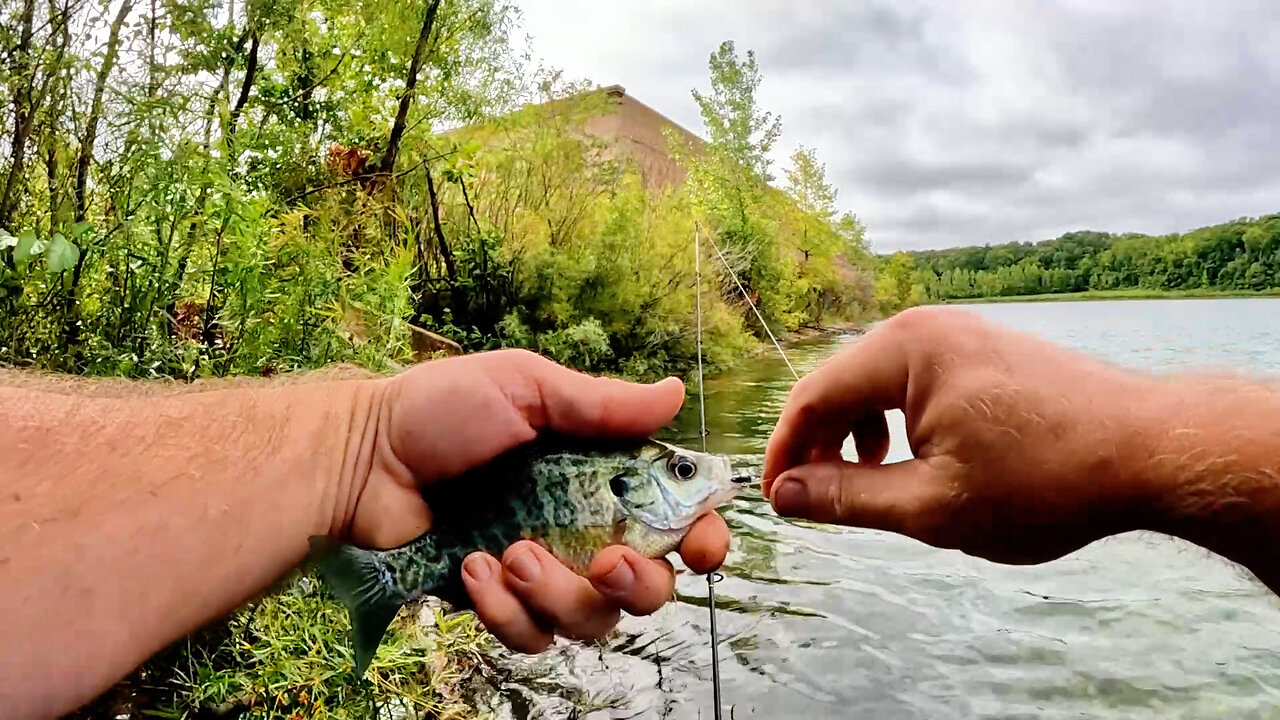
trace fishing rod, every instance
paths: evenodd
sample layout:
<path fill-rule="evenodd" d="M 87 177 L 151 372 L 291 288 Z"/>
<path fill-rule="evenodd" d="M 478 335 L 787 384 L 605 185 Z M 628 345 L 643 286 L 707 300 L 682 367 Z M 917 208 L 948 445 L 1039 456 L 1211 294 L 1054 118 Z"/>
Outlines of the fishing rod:
<path fill-rule="evenodd" d="M 701 233 L 695 224 L 694 243 L 695 257 L 697 370 L 701 448 L 705 454 L 707 434 L 703 377 L 703 351 L 702 334 L 700 248 Z M 718 649 L 719 642 L 716 621 L 716 604 L 714 586 L 725 578 L 719 571 L 706 574 L 707 586 L 710 636 L 711 640 L 713 698 L 715 720 L 722 720 L 721 686 Z M 708 237 L 709 242 L 737 287 L 751 308 L 794 378 L 798 381 L 800 377 L 755 304 L 712 237 Z"/>

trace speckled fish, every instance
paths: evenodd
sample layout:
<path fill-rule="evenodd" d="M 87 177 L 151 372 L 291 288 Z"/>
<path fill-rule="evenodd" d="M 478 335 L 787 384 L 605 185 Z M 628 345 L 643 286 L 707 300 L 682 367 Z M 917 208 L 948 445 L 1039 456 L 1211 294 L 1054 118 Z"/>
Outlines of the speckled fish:
<path fill-rule="evenodd" d="M 362 676 L 400 606 L 426 595 L 440 598 L 461 610 L 470 606 L 461 578 L 461 562 L 471 552 L 484 550 L 497 556 L 518 539 L 533 539 L 581 575 L 598 549 L 622 543 L 649 557 L 661 557 L 675 550 L 695 519 L 733 498 L 748 477 L 735 475 L 728 457 L 695 452 L 654 440 L 624 442 L 551 438 L 524 445 L 463 476 L 428 487 L 422 492 L 435 520 L 430 532 L 399 548 L 379 552 L 313 541 L 315 559 L 322 578 L 345 605 L 351 618 L 356 674 Z"/>

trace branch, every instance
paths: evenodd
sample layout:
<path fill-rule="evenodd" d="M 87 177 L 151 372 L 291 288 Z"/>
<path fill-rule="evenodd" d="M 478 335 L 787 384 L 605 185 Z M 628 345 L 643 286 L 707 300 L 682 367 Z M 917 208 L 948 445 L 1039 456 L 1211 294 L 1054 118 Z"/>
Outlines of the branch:
<path fill-rule="evenodd" d="M 124 0 L 111 26 L 104 59 L 97 75 L 84 137 L 81 143 L 75 169 L 75 199 L 76 205 L 75 218 L 77 222 L 84 221 L 87 211 L 87 178 L 94 151 L 102 108 L 105 86 L 117 59 L 119 44 L 120 30 L 133 5 L 133 0 Z"/>
<path fill-rule="evenodd" d="M 407 73 L 405 88 L 400 100 L 396 116 L 388 140 L 387 146 L 378 166 L 378 173 L 389 173 L 393 171 L 406 124 L 408 112 L 415 94 L 420 68 L 429 37 L 432 31 L 441 0 L 430 0 Z"/>
<path fill-rule="evenodd" d="M 230 114 L 227 136 L 229 145 L 235 133 L 239 118 L 248 100 L 257 71 L 258 65 L 258 54 L 260 43 L 260 34 L 255 30 L 251 36 L 251 41 L 247 66 L 238 98 Z"/>
<path fill-rule="evenodd" d="M 432 216 L 433 226 L 439 246 L 441 258 L 445 265 L 448 276 L 451 283 L 456 283 L 457 274 L 453 259 L 444 234 L 440 218 L 438 198 L 432 176 L 429 168 L 426 168 L 426 178 Z"/>

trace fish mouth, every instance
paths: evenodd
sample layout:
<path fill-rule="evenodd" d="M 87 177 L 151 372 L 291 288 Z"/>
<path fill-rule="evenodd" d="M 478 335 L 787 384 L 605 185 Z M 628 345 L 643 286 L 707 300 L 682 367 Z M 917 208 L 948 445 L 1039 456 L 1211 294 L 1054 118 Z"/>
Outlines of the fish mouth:
<path fill-rule="evenodd" d="M 658 490 L 667 506 L 678 510 L 677 516 L 664 523 L 665 527 L 641 520 L 644 524 L 655 529 L 682 531 L 688 528 L 704 515 L 712 512 L 734 499 L 745 486 L 759 482 L 757 478 L 743 472 L 735 470 L 728 458 L 718 458 L 721 464 L 722 472 L 717 479 L 711 481 L 710 491 L 698 501 L 686 504 L 677 497 L 665 483 L 657 483 Z"/>
<path fill-rule="evenodd" d="M 719 482 L 717 487 L 701 505 L 707 511 L 711 511 L 718 507 L 727 503 L 736 497 L 745 486 L 758 481 L 754 477 L 744 472 L 735 470 L 726 459 L 725 466 L 727 477 Z"/>

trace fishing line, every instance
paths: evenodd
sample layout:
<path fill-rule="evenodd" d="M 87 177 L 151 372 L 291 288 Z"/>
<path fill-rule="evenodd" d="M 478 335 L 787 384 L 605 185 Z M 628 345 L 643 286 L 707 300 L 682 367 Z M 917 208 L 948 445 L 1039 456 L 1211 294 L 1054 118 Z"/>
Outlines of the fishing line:
<path fill-rule="evenodd" d="M 705 414 L 705 404 L 703 382 L 702 316 L 701 305 L 700 240 L 700 233 L 695 227 L 695 274 L 696 280 L 697 356 L 699 407 L 701 447 L 702 452 L 706 452 L 706 442 L 707 432 Z"/>
<path fill-rule="evenodd" d="M 707 434 L 703 374 L 702 314 L 701 310 L 700 231 L 695 224 L 695 238 L 696 324 L 698 391 L 701 446 L 705 454 Z M 725 578 L 720 572 L 711 572 L 707 576 L 709 623 L 711 641 L 714 720 L 722 720 L 721 687 L 718 650 L 719 643 L 716 622 L 716 604 L 714 586 Z M 797 372 L 756 306 L 712 237 L 707 238 L 737 287 L 749 305 L 795 379 L 800 379 Z"/>
<path fill-rule="evenodd" d="M 707 432 L 705 414 L 705 401 L 703 375 L 702 324 L 701 301 L 700 242 L 700 233 L 695 226 L 695 255 L 697 346 L 699 409 L 701 448 L 705 454 Z M 722 714 L 721 691 L 718 651 L 718 634 L 716 625 L 714 585 L 724 577 L 717 571 L 707 574 L 708 608 L 709 612 L 711 643 L 714 716 L 716 720 L 721 720 Z"/>
<path fill-rule="evenodd" d="M 758 319 L 760 323 L 795 379 L 799 381 L 800 377 L 776 338 L 771 331 L 757 307 L 734 272 L 732 268 L 715 242 L 710 236 L 708 239 L 729 274 Z"/>

